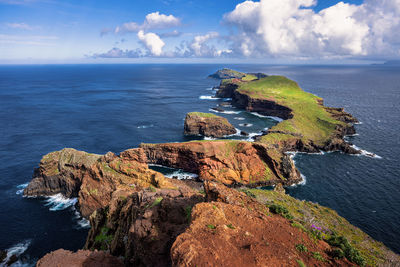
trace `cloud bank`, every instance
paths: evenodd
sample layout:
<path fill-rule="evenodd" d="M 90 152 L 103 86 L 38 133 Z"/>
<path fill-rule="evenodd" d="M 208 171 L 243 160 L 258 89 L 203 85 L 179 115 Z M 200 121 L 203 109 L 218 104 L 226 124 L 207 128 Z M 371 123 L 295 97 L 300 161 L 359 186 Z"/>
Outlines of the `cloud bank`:
<path fill-rule="evenodd" d="M 400 0 L 367 0 L 361 5 L 356 5 L 340 2 L 317 13 L 312 8 L 317 2 L 313 0 L 261 0 L 260 2 L 248 1 L 238 4 L 234 10 L 224 16 L 224 21 L 238 32 L 230 37 L 233 51 L 238 55 L 251 56 L 257 56 L 320 57 L 324 58 L 345 57 L 357 57 L 395 55 L 400 55 L 400 35 L 394 33 L 400 32 Z"/>

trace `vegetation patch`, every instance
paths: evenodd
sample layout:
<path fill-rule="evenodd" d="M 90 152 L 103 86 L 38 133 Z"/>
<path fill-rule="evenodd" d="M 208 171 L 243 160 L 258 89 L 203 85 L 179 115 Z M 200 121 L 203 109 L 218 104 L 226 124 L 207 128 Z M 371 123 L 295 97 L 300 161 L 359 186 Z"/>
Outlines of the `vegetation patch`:
<path fill-rule="evenodd" d="M 300 244 L 296 245 L 296 250 L 300 252 L 308 252 L 308 251 L 307 247 L 303 244 Z"/>
<path fill-rule="evenodd" d="M 100 231 L 100 232 L 95 238 L 95 245 L 96 247 L 100 247 L 101 250 L 108 250 L 113 239 L 113 235 L 108 233 L 110 232 L 110 229 L 105 226 L 103 226 Z"/>

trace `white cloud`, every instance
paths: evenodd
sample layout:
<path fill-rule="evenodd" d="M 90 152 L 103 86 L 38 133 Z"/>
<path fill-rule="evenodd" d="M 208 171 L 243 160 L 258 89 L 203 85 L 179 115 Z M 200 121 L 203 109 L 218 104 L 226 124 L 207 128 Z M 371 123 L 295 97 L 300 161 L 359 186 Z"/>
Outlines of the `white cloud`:
<path fill-rule="evenodd" d="M 148 50 L 152 56 L 161 56 L 163 51 L 162 50 L 165 45 L 163 41 L 157 34 L 149 32 L 150 33 L 144 33 L 144 31 L 140 30 L 137 35 L 139 39 Z"/>
<path fill-rule="evenodd" d="M 169 28 L 177 26 L 179 26 L 181 23 L 180 19 L 172 15 L 169 15 L 161 14 L 157 11 L 158 12 L 154 12 L 147 15 L 143 23 L 139 24 L 135 22 L 129 22 L 122 24 L 122 25 L 115 28 L 115 33 L 140 32 L 138 31 L 142 30 L 161 29 Z"/>
<path fill-rule="evenodd" d="M 215 51 L 215 47 L 210 47 L 206 42 L 212 39 L 214 39 L 218 37 L 220 35 L 216 32 L 210 32 L 204 35 L 199 35 L 195 36 L 192 42 L 189 46 L 190 49 L 193 55 L 197 57 L 212 56 L 214 56 Z"/>
<path fill-rule="evenodd" d="M 224 16 L 224 21 L 238 29 L 237 33 L 231 36 L 232 48 L 236 53 L 248 56 L 255 56 L 266 55 L 273 56 L 318 57 L 340 57 L 344 56 L 361 57 L 375 55 L 384 55 L 399 54 L 400 42 L 400 35 L 395 33 L 400 32 L 400 0 L 367 0 L 361 5 L 356 5 L 340 2 L 317 13 L 311 8 L 317 3 L 313 0 L 261 0 L 260 2 L 246 1 L 237 5 L 235 9 Z"/>
<path fill-rule="evenodd" d="M 35 27 L 29 25 L 25 23 L 6 23 L 6 26 L 9 28 L 16 29 L 29 30 L 33 30 Z"/>

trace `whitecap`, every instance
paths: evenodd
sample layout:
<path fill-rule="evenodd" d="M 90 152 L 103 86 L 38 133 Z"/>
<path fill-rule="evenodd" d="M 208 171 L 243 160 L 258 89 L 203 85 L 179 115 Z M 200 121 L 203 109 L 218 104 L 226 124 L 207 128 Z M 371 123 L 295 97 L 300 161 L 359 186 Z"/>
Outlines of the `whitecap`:
<path fill-rule="evenodd" d="M 374 153 L 370 152 L 367 151 L 360 148 L 355 145 L 350 146 L 359 151 L 360 151 L 360 154 L 352 154 L 350 155 L 360 156 L 364 156 L 372 158 L 381 159 L 382 159 L 382 157 Z"/>
<path fill-rule="evenodd" d="M 269 116 L 260 114 L 256 112 L 250 112 L 250 114 L 251 114 L 258 117 L 263 118 L 269 118 L 274 120 L 278 122 L 284 121 L 282 120 L 284 119 L 274 116 Z"/>
<path fill-rule="evenodd" d="M 148 125 L 140 125 L 136 127 L 139 129 L 144 129 L 152 127 L 154 127 L 154 125 L 152 124 Z"/>
<path fill-rule="evenodd" d="M 231 98 L 223 98 L 224 101 L 231 101 L 233 99 Z"/>
<path fill-rule="evenodd" d="M 74 219 L 76 220 L 77 226 L 76 228 L 79 229 L 86 229 L 90 228 L 90 221 L 85 218 L 83 218 L 81 214 L 74 208 Z"/>
<path fill-rule="evenodd" d="M 191 179 L 195 179 L 199 176 L 198 175 L 193 173 L 185 172 L 181 170 L 178 170 L 170 174 L 166 174 L 165 177 L 170 178 L 181 180 Z"/>
<path fill-rule="evenodd" d="M 250 123 L 241 123 L 243 124 L 239 124 L 239 126 L 246 127 L 250 127 L 254 125 Z"/>
<path fill-rule="evenodd" d="M 19 243 L 6 250 L 7 254 L 7 255 L 3 262 L 7 263 L 9 259 L 14 255 L 18 258 L 27 250 L 31 243 L 31 240 L 26 240 Z M 22 261 L 18 261 L 11 265 L 12 266 L 16 267 L 19 266 L 32 266 L 32 264 L 26 263 L 20 262 Z M 1 262 L 0 265 L 1 266 L 3 266 Z"/>
<path fill-rule="evenodd" d="M 363 124 L 363 123 L 359 121 L 359 122 L 354 123 L 355 125 L 359 125 Z"/>
<path fill-rule="evenodd" d="M 47 198 L 45 201 L 45 206 L 49 206 L 50 207 L 49 210 L 51 211 L 55 211 L 64 210 L 76 204 L 78 200 L 77 198 L 67 198 L 60 193 L 57 194 L 52 196 L 47 197 Z"/>
<path fill-rule="evenodd" d="M 28 185 L 30 183 L 23 183 L 25 184 L 18 185 L 17 188 L 18 190 L 16 192 L 17 195 L 22 195 L 24 190 Z"/>
<path fill-rule="evenodd" d="M 209 109 L 209 111 L 217 113 L 230 114 L 238 114 L 242 112 L 243 111 L 229 111 L 223 110 L 225 111 L 220 111 L 212 109 Z"/>
<path fill-rule="evenodd" d="M 210 91 L 214 89 L 214 87 L 210 87 L 205 89 L 208 91 Z"/>
<path fill-rule="evenodd" d="M 200 96 L 199 99 L 206 100 L 217 100 L 222 98 L 218 98 L 214 96 L 210 96 L 202 95 L 204 96 Z"/>
<path fill-rule="evenodd" d="M 203 139 L 206 140 L 217 140 L 217 139 L 212 137 L 204 136 Z"/>
<path fill-rule="evenodd" d="M 235 120 L 245 120 L 245 118 L 241 117 L 234 117 Z"/>
<path fill-rule="evenodd" d="M 306 176 L 300 173 L 301 179 L 301 181 L 290 186 L 291 187 L 296 187 L 300 185 L 302 186 L 306 184 Z"/>

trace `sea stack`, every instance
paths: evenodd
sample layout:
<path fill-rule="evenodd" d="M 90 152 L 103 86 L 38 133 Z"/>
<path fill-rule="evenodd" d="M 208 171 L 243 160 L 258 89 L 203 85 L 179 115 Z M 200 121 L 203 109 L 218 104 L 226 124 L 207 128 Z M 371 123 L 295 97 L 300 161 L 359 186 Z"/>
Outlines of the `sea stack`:
<path fill-rule="evenodd" d="M 210 113 L 192 112 L 186 115 L 184 126 L 184 135 L 200 135 L 210 137 L 219 138 L 236 133 L 236 129 L 233 125 L 229 123 L 227 119 Z"/>

